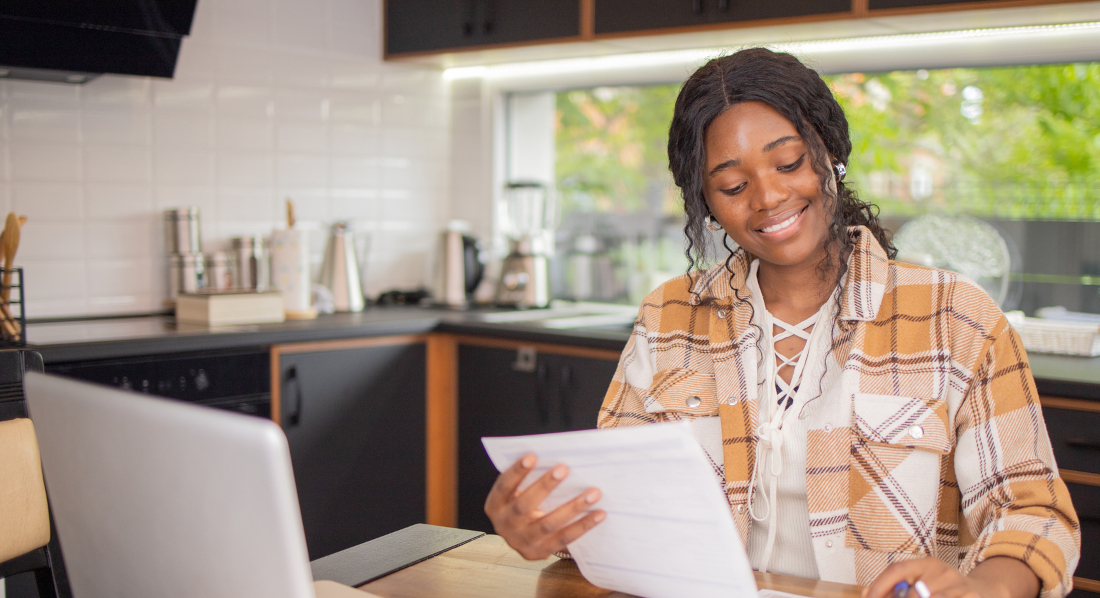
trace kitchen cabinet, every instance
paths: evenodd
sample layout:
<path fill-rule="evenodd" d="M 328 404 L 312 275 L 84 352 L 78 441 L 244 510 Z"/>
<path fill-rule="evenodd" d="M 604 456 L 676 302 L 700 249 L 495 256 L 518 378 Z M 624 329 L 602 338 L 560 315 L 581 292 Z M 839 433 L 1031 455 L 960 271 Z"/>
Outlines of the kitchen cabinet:
<path fill-rule="evenodd" d="M 667 0 L 595 0 L 595 34 L 620 33 L 695 26 L 765 19 L 800 17 L 833 13 L 846 13 L 851 11 L 851 0 L 788 0 L 784 2 L 765 2 L 749 0 L 678 0 L 671 2 Z"/>
<path fill-rule="evenodd" d="M 1074 598 L 1088 598 L 1100 595 L 1100 461 L 1097 457 L 1100 446 L 1100 402 L 1044 396 L 1041 399 L 1044 418 L 1059 471 L 1069 490 L 1072 501 L 1081 523 L 1081 557 L 1075 572 L 1074 589 L 1070 596 Z"/>
<path fill-rule="evenodd" d="M 272 409 L 286 434 L 289 444 L 310 560 L 324 556 L 425 520 L 425 437 L 426 353 L 424 336 L 403 336 L 355 340 L 276 345 L 272 347 Z"/>
<path fill-rule="evenodd" d="M 385 4 L 385 50 L 387 55 L 447 50 L 465 47 L 518 43 L 580 36 L 581 0 L 402 0 L 387 0 Z"/>
<path fill-rule="evenodd" d="M 992 3 L 1004 4 L 999 0 L 868 0 L 868 6 L 869 10 L 913 8 L 917 7 L 934 6 L 947 6 L 964 4 L 969 5 L 968 8 L 982 8 L 982 4 L 994 4 Z"/>
<path fill-rule="evenodd" d="M 483 436 L 510 436 L 595 428 L 598 412 L 617 365 L 617 352 L 579 353 L 566 346 L 525 346 L 519 343 L 472 344 L 460 341 L 458 349 L 458 485 L 458 528 L 492 532 L 492 526 L 483 510 L 484 500 L 498 474 L 480 443 Z"/>

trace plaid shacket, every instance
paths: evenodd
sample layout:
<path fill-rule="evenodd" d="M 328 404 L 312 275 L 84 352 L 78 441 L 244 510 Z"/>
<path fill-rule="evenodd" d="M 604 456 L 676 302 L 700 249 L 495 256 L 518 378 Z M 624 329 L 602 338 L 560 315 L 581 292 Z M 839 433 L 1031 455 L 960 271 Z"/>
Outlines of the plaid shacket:
<path fill-rule="evenodd" d="M 1055 463 L 1027 358 L 1019 338 L 993 301 L 975 283 L 956 273 L 892 262 L 865 227 L 850 229 L 855 243 L 823 374 L 817 383 L 822 396 L 809 400 L 800 417 L 826 409 L 828 417 L 811 417 L 806 444 L 806 492 L 814 557 L 823 580 L 868 585 L 890 562 L 933 555 L 966 574 L 987 557 L 1008 556 L 1025 562 L 1041 580 L 1043 598 L 1068 594 L 1080 551 L 1079 522 Z M 760 383 L 757 362 L 762 356 L 745 281 L 752 257 L 738 249 L 728 264 L 667 282 L 647 297 L 602 406 L 598 424 L 601 428 L 717 416 L 720 421 L 726 495 L 743 542 L 748 542 L 750 477 L 755 467 Z M 841 424 L 820 424 L 829 418 Z"/>

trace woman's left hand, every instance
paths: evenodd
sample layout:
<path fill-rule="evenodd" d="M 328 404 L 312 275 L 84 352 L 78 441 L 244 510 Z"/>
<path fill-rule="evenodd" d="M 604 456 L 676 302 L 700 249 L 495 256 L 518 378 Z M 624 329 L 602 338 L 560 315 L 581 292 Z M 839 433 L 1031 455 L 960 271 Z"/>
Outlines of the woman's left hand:
<path fill-rule="evenodd" d="M 992 557 L 982 562 L 967 576 L 938 559 L 930 557 L 898 562 L 887 567 L 863 593 L 863 598 L 894 598 L 894 588 L 901 581 L 909 584 L 908 598 L 981 598 L 1033 598 L 1039 594 L 1039 581 L 1030 568 L 1021 561 L 1007 557 Z M 927 588 L 929 596 L 920 596 L 914 586 L 920 580 Z"/>

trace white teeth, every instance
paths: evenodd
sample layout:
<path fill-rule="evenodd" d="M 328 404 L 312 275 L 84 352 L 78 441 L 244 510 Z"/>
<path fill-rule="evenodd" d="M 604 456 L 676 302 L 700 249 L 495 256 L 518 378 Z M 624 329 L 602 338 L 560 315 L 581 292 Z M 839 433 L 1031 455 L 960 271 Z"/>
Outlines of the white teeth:
<path fill-rule="evenodd" d="M 767 233 L 775 232 L 784 229 L 789 226 L 797 219 L 800 214 L 800 212 L 794 215 L 788 219 L 784 221 L 773 226 L 761 229 L 762 232 Z"/>

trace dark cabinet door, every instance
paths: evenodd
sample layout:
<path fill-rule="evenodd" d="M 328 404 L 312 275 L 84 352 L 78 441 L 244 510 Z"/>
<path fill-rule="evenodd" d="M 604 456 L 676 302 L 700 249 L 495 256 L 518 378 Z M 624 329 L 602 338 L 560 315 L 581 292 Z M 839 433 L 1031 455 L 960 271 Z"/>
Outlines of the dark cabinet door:
<path fill-rule="evenodd" d="M 869 0 L 869 4 L 868 8 L 871 10 L 896 8 L 905 8 L 929 6 L 941 5 L 970 4 L 979 5 L 983 3 L 998 2 L 1001 0 Z"/>
<path fill-rule="evenodd" d="M 849 12 L 851 8 L 851 0 L 786 0 L 782 2 L 759 0 L 595 0 L 595 34 L 602 34 L 705 25 L 719 23 Z"/>
<path fill-rule="evenodd" d="M 279 355 L 281 422 L 289 442 L 310 559 L 315 559 L 425 520 L 425 395 L 426 357 L 423 343 L 283 354 Z"/>
<path fill-rule="evenodd" d="M 493 532 L 491 523 L 483 510 L 484 501 L 497 476 L 496 470 L 486 454 L 481 441 L 482 436 L 512 436 L 595 428 L 597 414 L 616 367 L 616 361 L 543 353 L 537 354 L 533 360 L 520 359 L 516 349 L 460 345 L 458 402 L 459 430 L 459 489 L 458 524 L 460 528 Z"/>
<path fill-rule="evenodd" d="M 386 54 L 394 54 L 454 49 L 470 46 L 513 43 L 576 36 L 580 34 L 580 0 L 387 0 L 385 11 Z"/>

